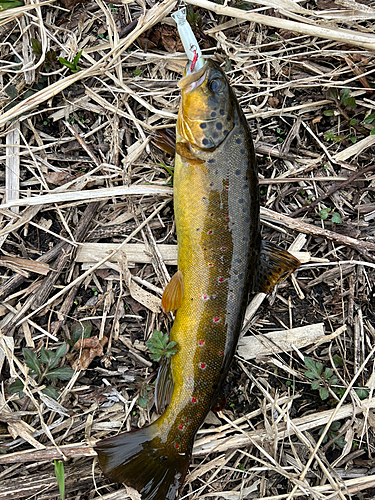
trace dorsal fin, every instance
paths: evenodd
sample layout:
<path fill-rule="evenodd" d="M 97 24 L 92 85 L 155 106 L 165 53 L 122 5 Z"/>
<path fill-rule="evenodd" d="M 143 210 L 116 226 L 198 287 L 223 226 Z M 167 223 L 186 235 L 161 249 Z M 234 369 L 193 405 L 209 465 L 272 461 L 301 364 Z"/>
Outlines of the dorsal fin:
<path fill-rule="evenodd" d="M 183 277 L 182 273 L 179 269 L 173 276 L 168 284 L 165 289 L 163 294 L 161 303 L 163 311 L 165 312 L 177 310 L 181 306 L 183 295 L 184 290 L 183 283 Z"/>
<path fill-rule="evenodd" d="M 285 250 L 270 242 L 266 241 L 262 241 L 260 260 L 257 278 L 255 285 L 255 291 L 266 293 L 272 292 L 273 288 L 280 282 L 286 278 L 296 269 L 300 266 L 300 261 Z"/>

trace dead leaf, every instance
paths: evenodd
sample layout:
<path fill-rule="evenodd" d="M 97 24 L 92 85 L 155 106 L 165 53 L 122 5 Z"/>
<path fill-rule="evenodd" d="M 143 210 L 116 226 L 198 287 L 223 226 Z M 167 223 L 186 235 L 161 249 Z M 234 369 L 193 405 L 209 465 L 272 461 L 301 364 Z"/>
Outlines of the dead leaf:
<path fill-rule="evenodd" d="M 84 0 L 61 0 L 64 7 L 70 10 L 78 3 L 84 3 Z"/>
<path fill-rule="evenodd" d="M 323 116 L 324 115 L 320 115 L 316 117 L 312 120 L 312 124 L 315 125 L 315 124 L 320 122 L 322 120 Z"/>
<path fill-rule="evenodd" d="M 277 107 L 280 101 L 279 100 L 276 96 L 270 96 L 267 101 L 270 106 L 274 108 L 278 108 Z"/>
<path fill-rule="evenodd" d="M 69 180 L 73 180 L 76 176 L 71 176 L 70 173 L 64 172 L 50 172 L 45 174 L 44 175 L 44 176 L 46 180 L 49 184 L 51 184 L 59 186 L 63 185 L 69 181 Z"/>
<path fill-rule="evenodd" d="M 144 36 L 139 37 L 138 40 L 143 50 L 154 48 L 164 49 L 171 53 L 179 52 L 183 52 L 184 50 L 181 42 L 176 28 L 172 26 L 164 25 L 158 25 L 145 32 Z"/>
<path fill-rule="evenodd" d="M 74 370 L 83 370 L 87 369 L 95 357 L 100 357 L 104 355 L 103 347 L 108 343 L 108 339 L 105 335 L 100 341 L 97 336 L 92 337 L 80 339 L 74 344 L 73 348 L 80 351 L 79 357 L 75 361 L 71 362 L 71 365 Z"/>

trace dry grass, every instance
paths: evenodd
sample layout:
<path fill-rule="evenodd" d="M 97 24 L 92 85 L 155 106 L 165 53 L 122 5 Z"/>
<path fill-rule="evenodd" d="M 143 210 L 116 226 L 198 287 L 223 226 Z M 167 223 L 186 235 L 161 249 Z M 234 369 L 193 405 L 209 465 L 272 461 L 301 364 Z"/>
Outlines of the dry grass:
<path fill-rule="evenodd" d="M 142 426 L 155 418 L 152 391 L 156 365 L 150 362 L 145 342 L 155 329 L 168 330 L 172 320 L 160 312 L 160 294 L 175 268 L 176 246 L 171 197 L 173 159 L 152 145 L 152 131 L 175 124 L 179 101 L 177 84 L 185 63 L 169 14 L 175 6 L 175 1 L 107 3 L 101 0 L 66 6 L 52 0 L 3 11 L 0 19 L 1 145 L 3 206 L 0 211 L 1 278 L 0 287 L 0 483 L 0 499 L 59 499 L 53 459 L 65 459 L 66 499 L 123 499 L 137 496 L 105 480 L 94 462 L 93 442 L 112 433 Z M 260 166 L 263 236 L 291 249 L 304 264 L 272 297 L 257 294 L 246 310 L 243 338 L 226 385 L 227 407 L 221 414 L 210 414 L 196 439 L 193 462 L 181 498 L 218 499 L 369 498 L 375 495 L 373 468 L 374 436 L 375 240 L 374 123 L 365 118 L 375 114 L 374 88 L 375 10 L 368 2 L 313 0 L 305 2 L 258 0 L 243 10 L 202 0 L 193 0 L 196 34 L 206 57 L 215 57 L 224 65 L 253 131 Z M 42 393 L 48 379 L 38 385 L 27 369 L 22 349 L 55 351 L 70 340 L 81 323 L 98 337 L 94 348 L 79 351 L 92 364 L 76 371 L 69 380 L 52 382 L 59 395 L 58 402 Z M 306 374 L 306 357 L 332 371 L 333 384 L 319 379 L 315 390 Z M 56 59 L 72 60 L 82 49 L 78 72 L 73 73 Z M 67 367 L 78 358 L 70 346 L 60 365 Z M 18 380 L 26 396 L 10 393 L 9 385 Z"/>

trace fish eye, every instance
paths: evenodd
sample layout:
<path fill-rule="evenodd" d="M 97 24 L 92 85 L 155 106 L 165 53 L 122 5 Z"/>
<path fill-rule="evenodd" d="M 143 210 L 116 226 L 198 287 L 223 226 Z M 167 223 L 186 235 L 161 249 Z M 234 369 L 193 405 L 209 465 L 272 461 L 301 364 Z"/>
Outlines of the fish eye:
<path fill-rule="evenodd" d="M 212 92 L 219 92 L 223 89 L 224 85 L 223 81 L 222 80 L 218 78 L 213 78 L 209 83 L 209 87 Z"/>

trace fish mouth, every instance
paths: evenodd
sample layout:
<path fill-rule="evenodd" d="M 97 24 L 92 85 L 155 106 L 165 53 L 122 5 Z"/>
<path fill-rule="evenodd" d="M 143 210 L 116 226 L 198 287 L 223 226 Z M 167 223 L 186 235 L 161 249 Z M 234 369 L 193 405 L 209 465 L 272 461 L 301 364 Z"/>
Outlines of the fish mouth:
<path fill-rule="evenodd" d="M 182 78 L 178 83 L 178 87 L 182 89 L 186 93 L 190 92 L 195 89 L 199 87 L 205 80 L 207 72 L 208 66 L 207 62 L 201 69 L 194 73 L 188 75 Z"/>

